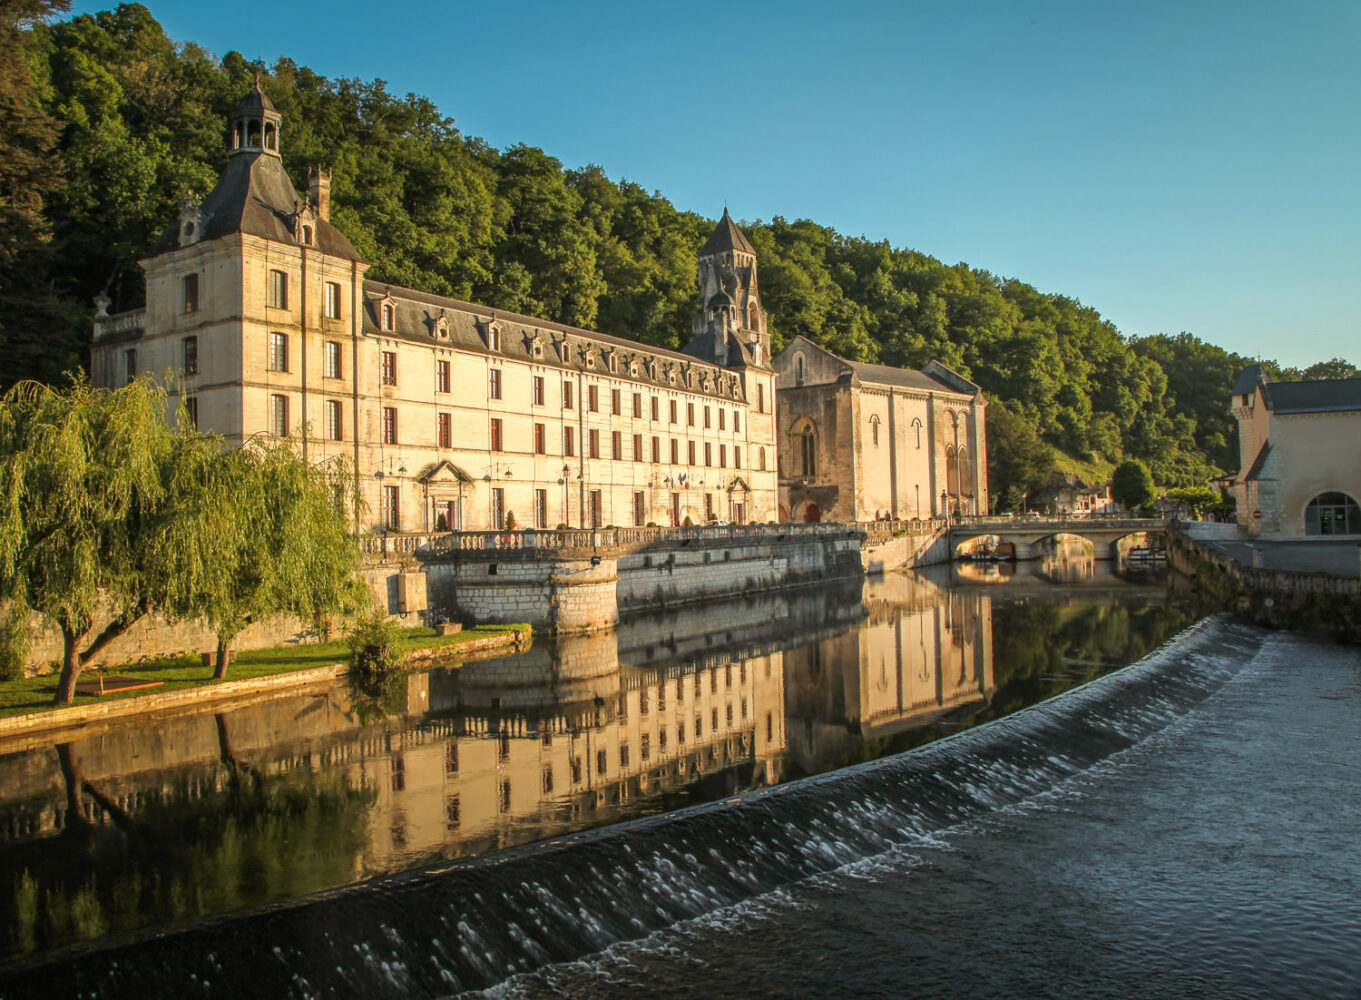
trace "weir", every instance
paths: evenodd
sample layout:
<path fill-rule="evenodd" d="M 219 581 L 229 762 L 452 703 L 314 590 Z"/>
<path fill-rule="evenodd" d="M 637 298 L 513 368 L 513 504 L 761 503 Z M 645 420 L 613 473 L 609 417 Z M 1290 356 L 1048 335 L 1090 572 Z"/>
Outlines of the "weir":
<path fill-rule="evenodd" d="M 179 933 L 57 956 L 41 966 L 12 966 L 0 974 L 0 991 L 7 997 L 70 995 L 302 996 L 347 995 L 441 996 L 494 984 L 514 974 L 584 957 L 608 947 L 929 837 L 1041 793 L 1163 729 L 1209 697 L 1257 655 L 1265 633 L 1220 617 L 1195 626 L 1137 664 L 1046 702 L 914 751 L 698 807 L 367 883 L 247 914 L 185 927 Z"/>

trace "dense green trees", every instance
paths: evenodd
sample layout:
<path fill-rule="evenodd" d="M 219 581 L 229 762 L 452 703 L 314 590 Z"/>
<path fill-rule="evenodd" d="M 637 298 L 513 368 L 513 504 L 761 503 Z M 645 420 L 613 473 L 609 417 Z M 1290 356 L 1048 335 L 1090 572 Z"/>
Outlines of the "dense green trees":
<path fill-rule="evenodd" d="M 1141 462 L 1136 459 L 1129 459 L 1117 466 L 1111 477 L 1111 494 L 1113 499 L 1131 512 L 1153 503 L 1155 499 L 1154 482 L 1149 469 Z"/>
<path fill-rule="evenodd" d="M 500 151 L 460 133 L 453 121 L 424 97 L 390 95 L 381 81 L 330 80 L 283 57 L 268 68 L 231 51 L 218 61 L 193 44 L 173 44 L 145 8 L 136 3 L 54 24 L 34 19 L 60 10 L 58 0 L 22 0 L 0 23 L 0 76 L 10 140 L 0 151 L 0 178 L 9 184 L 10 200 L 0 206 L 16 220 L 0 242 L 0 331 L 13 362 L 3 377 L 51 379 L 86 356 L 92 296 L 106 290 L 118 310 L 140 305 L 142 282 L 136 259 L 171 221 L 184 190 L 207 191 L 224 163 L 224 117 L 257 72 L 284 117 L 282 149 L 287 169 L 300 183 L 313 163 L 333 167 L 333 218 L 372 266 L 371 277 L 540 315 L 667 347 L 684 344 L 694 308 L 695 253 L 714 224 L 629 181 L 615 182 L 594 166 L 569 171 L 544 151 L 521 145 Z M 977 382 L 1005 408 L 994 408 L 997 442 L 1015 439 L 1023 426 L 1037 441 L 1085 463 L 1142 459 L 1161 485 L 1192 485 L 1237 464 L 1226 396 L 1244 359 L 1184 334 L 1128 341 L 1092 308 L 1015 280 L 798 220 L 778 218 L 745 226 L 761 258 L 763 292 L 776 348 L 799 333 L 851 359 L 917 367 L 935 358 Z M 1012 504 L 1036 477 L 1019 469 L 1001 469 L 993 493 Z M 1357 371 L 1337 358 L 1289 378 Z"/>
<path fill-rule="evenodd" d="M 2 638 L 8 663 L 21 658 L 29 613 L 35 613 L 61 631 L 64 657 L 55 700 L 70 703 L 80 671 L 112 640 L 153 612 L 171 621 L 206 619 L 219 634 L 219 654 L 247 622 L 286 612 L 306 616 L 359 609 L 363 591 L 354 581 L 359 556 L 328 474 L 305 465 L 285 442 L 229 450 L 219 440 L 189 431 L 187 416 L 169 424 L 165 391 L 145 376 L 114 392 L 96 390 L 83 380 L 58 389 L 30 381 L 13 386 L 0 401 L 0 593 L 8 617 Z M 226 666 L 219 655 L 219 678 Z"/>

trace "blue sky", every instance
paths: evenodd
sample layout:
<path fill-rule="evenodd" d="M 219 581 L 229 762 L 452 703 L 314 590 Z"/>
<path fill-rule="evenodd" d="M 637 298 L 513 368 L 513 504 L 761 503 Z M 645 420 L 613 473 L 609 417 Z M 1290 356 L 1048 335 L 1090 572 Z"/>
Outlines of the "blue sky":
<path fill-rule="evenodd" d="M 591 163 L 664 194 L 679 207 L 716 218 L 726 203 L 740 219 L 802 218 L 1020 279 L 1095 307 L 1129 336 L 1186 330 L 1223 347 L 1300 366 L 1339 355 L 1361 364 L 1361 199 L 1357 182 L 1361 148 L 1361 2 L 883 3 L 410 2 L 385 6 L 350 1 L 145 0 L 172 38 L 271 62 L 282 53 L 330 77 L 384 78 L 393 92 L 428 95 L 468 133 L 502 147 L 519 141 L 542 147 L 570 167 Z M 73 14 L 111 6 L 75 0 Z"/>

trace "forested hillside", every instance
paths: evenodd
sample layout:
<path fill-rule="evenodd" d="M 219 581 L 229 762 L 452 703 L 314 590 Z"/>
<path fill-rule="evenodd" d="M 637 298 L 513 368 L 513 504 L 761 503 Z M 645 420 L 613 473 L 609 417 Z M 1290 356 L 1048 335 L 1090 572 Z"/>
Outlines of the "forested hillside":
<path fill-rule="evenodd" d="M 390 95 L 382 82 L 325 78 L 283 57 L 269 67 L 231 51 L 220 59 L 191 43 L 174 44 L 140 3 L 66 21 L 22 20 L 54 11 L 50 0 L 8 0 L 0 48 L 0 80 L 7 137 L 0 171 L 7 224 L 0 245 L 0 317 L 5 383 L 27 376 L 51 381 L 85 361 L 92 296 L 106 290 L 118 311 L 141 304 L 142 284 L 137 258 L 172 220 L 186 190 L 207 193 L 225 161 L 224 117 L 257 74 L 283 116 L 284 163 L 300 188 L 313 163 L 333 167 L 333 219 L 372 266 L 370 276 L 672 347 L 684 342 L 695 305 L 696 253 L 714 224 L 634 182 L 610 179 L 598 166 L 569 170 L 542 150 L 522 145 L 500 150 L 460 133 L 451 117 L 422 97 Z M 947 265 L 923 253 L 837 233 L 812 221 L 743 222 L 760 256 L 761 278 L 775 346 L 800 333 L 849 358 L 915 367 L 935 358 L 977 381 L 989 395 L 993 493 L 1008 506 L 1048 479 L 1061 451 L 1072 461 L 1101 464 L 1133 456 L 1146 462 L 1162 485 L 1190 485 L 1237 464 L 1227 394 L 1245 359 L 1185 334 L 1127 340 L 1093 308 L 963 264 Z M 1335 360 L 1329 373 L 1356 370 Z"/>

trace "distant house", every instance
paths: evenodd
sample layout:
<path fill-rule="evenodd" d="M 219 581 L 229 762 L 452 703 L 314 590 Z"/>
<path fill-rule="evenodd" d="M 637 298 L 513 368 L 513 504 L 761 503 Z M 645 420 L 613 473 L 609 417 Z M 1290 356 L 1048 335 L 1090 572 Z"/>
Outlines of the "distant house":
<path fill-rule="evenodd" d="M 1072 474 L 1055 473 L 1048 486 L 1032 496 L 1032 505 L 1050 514 L 1086 516 L 1121 512 L 1123 508 L 1111 498 L 1109 482 L 1089 483 Z"/>
<path fill-rule="evenodd" d="M 1259 364 L 1244 369 L 1233 389 L 1232 411 L 1239 425 L 1240 471 L 1229 485 L 1237 500 L 1238 522 L 1252 535 L 1288 537 L 1324 535 L 1361 535 L 1361 380 L 1330 380 L 1299 382 L 1272 382 Z"/>

